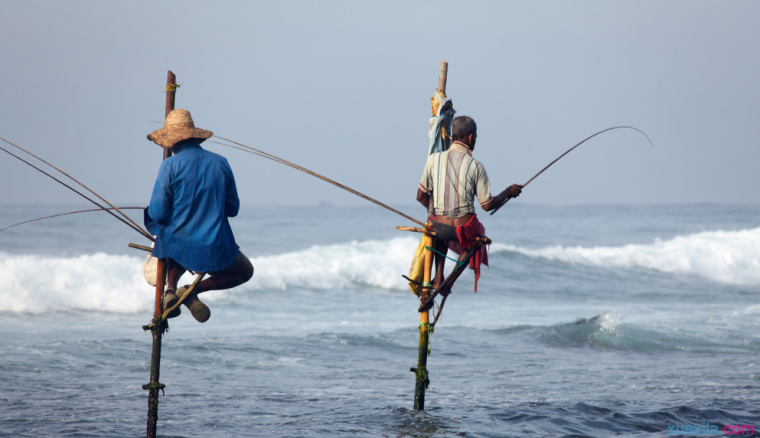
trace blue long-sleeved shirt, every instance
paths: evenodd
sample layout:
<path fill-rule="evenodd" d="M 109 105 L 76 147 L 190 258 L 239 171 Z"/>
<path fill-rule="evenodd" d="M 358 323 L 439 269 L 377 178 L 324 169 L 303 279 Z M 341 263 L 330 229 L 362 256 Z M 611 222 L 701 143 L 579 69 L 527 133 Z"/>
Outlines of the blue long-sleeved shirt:
<path fill-rule="evenodd" d="M 227 218 L 237 216 L 239 209 L 239 200 L 233 175 L 227 160 L 219 155 L 205 150 L 197 143 L 190 142 L 181 147 L 176 154 L 161 163 L 149 206 L 145 210 L 144 219 L 146 227 L 151 234 L 157 235 L 153 255 L 159 258 L 170 257 L 187 269 L 200 272 L 211 272 L 224 269 L 231 264 L 239 248 L 235 241 Z"/>

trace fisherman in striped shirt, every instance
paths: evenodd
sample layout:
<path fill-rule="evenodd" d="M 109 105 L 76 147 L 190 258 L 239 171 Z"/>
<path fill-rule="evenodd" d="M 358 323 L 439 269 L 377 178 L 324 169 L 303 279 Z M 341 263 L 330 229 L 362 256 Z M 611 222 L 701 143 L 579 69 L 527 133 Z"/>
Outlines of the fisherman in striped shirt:
<path fill-rule="evenodd" d="M 473 119 L 467 116 L 461 116 L 454 119 L 452 125 L 452 136 L 454 141 L 448 150 L 431 154 L 428 158 L 419 186 L 416 199 L 427 208 L 436 233 L 435 246 L 439 254 L 435 254 L 436 272 L 432 285 L 434 289 L 439 287 L 443 281 L 444 256 L 450 248 L 460 255 L 460 260 L 464 257 L 465 249 L 473 246 L 476 237 L 485 235 L 485 230 L 475 214 L 474 200 L 476 196 L 483 210 L 489 211 L 503 204 L 506 200 L 520 195 L 522 186 L 515 184 L 507 188 L 495 197 L 491 196 L 489 179 L 482 163 L 472 157 L 477 137 L 477 126 Z M 470 266 L 475 272 L 475 292 L 482 262 L 488 266 L 486 248 L 482 246 L 480 252 L 470 259 Z"/>

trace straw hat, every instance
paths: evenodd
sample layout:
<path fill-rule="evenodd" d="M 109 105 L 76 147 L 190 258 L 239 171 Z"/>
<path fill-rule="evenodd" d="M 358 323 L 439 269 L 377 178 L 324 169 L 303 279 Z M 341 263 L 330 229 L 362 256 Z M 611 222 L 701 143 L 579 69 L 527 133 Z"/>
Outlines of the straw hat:
<path fill-rule="evenodd" d="M 193 138 L 204 140 L 209 138 L 213 135 L 212 131 L 196 128 L 189 111 L 181 109 L 174 109 L 166 117 L 164 127 L 149 134 L 147 138 L 164 148 L 170 148 L 181 141 Z"/>

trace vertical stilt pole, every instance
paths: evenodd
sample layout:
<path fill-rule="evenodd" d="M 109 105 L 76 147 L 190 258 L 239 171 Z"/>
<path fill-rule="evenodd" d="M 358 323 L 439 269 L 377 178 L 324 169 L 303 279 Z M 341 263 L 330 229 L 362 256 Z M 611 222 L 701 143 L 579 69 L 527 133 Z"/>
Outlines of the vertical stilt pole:
<path fill-rule="evenodd" d="M 420 312 L 420 336 L 417 367 L 415 371 L 416 379 L 414 406 L 415 410 L 424 410 L 425 398 L 425 394 L 429 381 L 427 369 L 427 363 L 429 336 L 429 311 Z M 425 253 L 423 277 L 423 287 L 420 294 L 420 301 L 421 305 L 425 303 L 430 293 L 429 287 L 431 278 L 433 258 L 431 250 L 426 250 Z M 425 246 L 433 248 L 433 237 L 425 233 Z"/>
<path fill-rule="evenodd" d="M 427 369 L 427 359 L 429 347 L 430 326 L 429 323 L 429 310 L 420 313 L 420 336 L 418 356 L 418 363 L 415 370 L 416 378 L 414 405 L 415 410 L 421 411 L 424 410 L 425 400 L 425 394 L 429 381 Z M 433 259 L 433 255 L 431 250 L 426 250 L 425 255 L 423 277 L 423 284 L 420 295 L 420 305 L 423 306 L 426 302 L 430 293 L 430 287 Z M 438 90 L 445 95 L 447 79 L 448 63 L 445 61 L 441 61 L 439 71 Z M 426 232 L 425 235 L 425 246 L 433 248 L 433 237 Z M 432 224 L 428 221 L 427 226 L 432 228 Z M 430 199 L 431 204 L 434 201 Z"/>
<path fill-rule="evenodd" d="M 441 61 L 440 65 L 439 74 L 439 80 L 437 89 L 445 95 L 446 90 L 447 78 L 448 63 L 445 61 Z"/>
<path fill-rule="evenodd" d="M 162 301 L 162 297 L 165 285 L 166 272 L 164 260 L 159 259 L 157 269 L 156 293 L 154 318 L 153 322 L 157 325 L 151 330 L 153 339 L 150 372 L 150 384 L 142 386 L 149 391 L 148 421 L 147 426 L 147 438 L 156 438 L 158 415 L 158 404 L 159 390 L 163 390 L 163 384 L 159 382 L 162 340 L 162 336 L 164 329 L 164 325 L 161 321 L 163 310 Z"/>
<path fill-rule="evenodd" d="M 163 390 L 164 385 L 159 382 L 162 336 L 164 331 L 168 323 L 161 321 L 163 310 L 163 294 L 164 292 L 167 267 L 164 259 L 159 259 L 157 269 L 154 320 L 155 326 L 152 330 L 153 341 L 151 363 L 150 384 L 142 386 L 149 391 L 149 399 L 147 427 L 147 438 L 156 438 L 158 415 L 158 402 L 159 390 Z M 176 85 L 176 77 L 170 70 L 167 76 L 165 117 L 174 108 Z M 164 149 L 163 160 L 172 155 L 170 149 Z"/>
<path fill-rule="evenodd" d="M 174 73 L 168 70 L 167 79 L 166 91 L 166 95 L 165 118 L 170 112 L 175 109 L 175 94 L 177 86 L 176 81 L 176 77 Z M 165 160 L 171 156 L 171 150 L 167 148 L 163 148 L 163 159 Z"/>

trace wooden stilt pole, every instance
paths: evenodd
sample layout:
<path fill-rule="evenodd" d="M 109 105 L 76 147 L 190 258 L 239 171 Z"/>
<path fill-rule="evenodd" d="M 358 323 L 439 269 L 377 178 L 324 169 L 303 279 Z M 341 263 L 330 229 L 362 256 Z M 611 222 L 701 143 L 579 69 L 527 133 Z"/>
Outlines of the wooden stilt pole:
<path fill-rule="evenodd" d="M 441 93 L 445 95 L 446 90 L 447 78 L 448 63 L 445 61 L 441 61 L 440 65 L 439 76 L 438 89 Z"/>
<path fill-rule="evenodd" d="M 168 268 L 165 259 L 158 259 L 155 297 L 154 326 L 151 330 L 153 338 L 153 345 L 152 349 L 150 383 L 142 388 L 149 391 L 149 399 L 147 429 L 147 438 L 156 438 L 158 415 L 158 402 L 159 390 L 163 390 L 164 385 L 159 382 L 162 336 L 168 325 L 167 321 L 162 321 L 163 307 L 163 297 L 166 275 Z M 170 70 L 167 76 L 165 116 L 174 109 L 176 85 L 176 77 Z M 168 149 L 164 149 L 163 159 L 170 157 L 172 152 Z"/>
<path fill-rule="evenodd" d="M 416 379 L 414 405 L 415 410 L 424 410 L 425 400 L 425 393 L 430 381 L 429 380 L 427 369 L 427 361 L 429 342 L 429 338 L 431 331 L 429 316 L 429 310 L 426 309 L 420 313 L 420 335 L 417 367 L 413 369 L 416 375 Z M 432 250 L 426 249 L 425 254 L 423 277 L 423 286 L 420 293 L 420 306 L 424 305 L 427 301 L 430 294 L 430 287 L 433 258 Z M 444 95 L 446 90 L 448 63 L 445 61 L 441 61 L 440 66 L 437 90 Z M 426 232 L 425 235 L 425 246 L 429 248 L 434 247 L 433 236 Z M 432 229 L 432 224 L 428 221 L 428 228 Z M 431 198 L 429 202 L 434 202 Z"/>
<path fill-rule="evenodd" d="M 154 320 L 157 324 L 151 330 L 153 339 L 150 372 L 150 383 L 142 388 L 149 391 L 148 419 L 147 426 L 147 438 L 156 438 L 158 415 L 158 402 L 159 390 L 163 390 L 164 385 L 159 382 L 162 337 L 165 326 L 161 321 L 162 311 L 162 297 L 165 284 L 166 273 L 164 261 L 159 258 L 157 269 L 156 294 Z"/>
<path fill-rule="evenodd" d="M 166 91 L 166 95 L 165 118 L 170 112 L 175 109 L 175 94 L 177 86 L 176 81 L 176 77 L 174 73 L 168 70 L 167 79 Z M 171 150 L 167 148 L 163 148 L 163 159 L 165 160 L 171 156 Z"/>
<path fill-rule="evenodd" d="M 415 370 L 416 378 L 414 405 L 415 410 L 424 410 L 425 398 L 425 394 L 429 381 L 427 370 L 427 361 L 430 331 L 429 320 L 429 311 L 426 310 L 420 313 L 420 335 L 417 366 Z M 430 284 L 432 271 L 433 255 L 431 250 L 426 250 L 425 254 L 423 276 L 423 287 L 421 288 L 420 299 L 421 304 L 426 302 L 430 292 Z M 426 233 L 425 238 L 425 246 L 433 248 L 433 237 Z M 431 227 L 433 226 L 428 222 Z"/>

